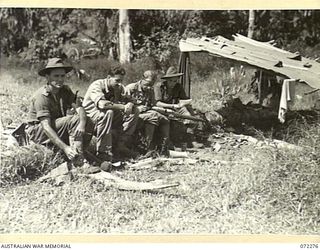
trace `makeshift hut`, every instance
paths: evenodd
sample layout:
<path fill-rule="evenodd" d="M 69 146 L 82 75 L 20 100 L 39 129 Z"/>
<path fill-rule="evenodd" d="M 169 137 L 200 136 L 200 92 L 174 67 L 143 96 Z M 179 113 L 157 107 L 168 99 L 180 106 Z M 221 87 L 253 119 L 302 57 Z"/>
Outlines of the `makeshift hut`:
<path fill-rule="evenodd" d="M 317 92 L 320 88 L 320 63 L 314 60 L 302 56 L 298 53 L 292 53 L 276 47 L 273 41 L 266 42 L 262 42 L 254 40 L 238 34 L 233 35 L 233 40 L 227 39 L 221 36 L 210 38 L 205 37 L 201 38 L 189 38 L 180 40 L 179 46 L 181 53 L 179 64 L 180 73 L 184 73 L 181 82 L 185 89 L 186 93 L 190 96 L 190 88 L 191 84 L 190 75 L 190 52 L 206 52 L 213 56 L 224 58 L 240 62 L 244 64 L 250 65 L 256 68 L 265 74 L 279 76 L 285 79 L 282 84 L 281 97 L 279 105 L 279 112 L 278 117 L 281 122 L 284 122 L 284 116 L 288 108 L 288 103 L 294 99 L 294 89 L 296 84 L 303 83 L 308 84 L 313 90 L 310 92 Z M 263 84 L 263 77 L 260 77 L 259 96 L 262 96 Z"/>

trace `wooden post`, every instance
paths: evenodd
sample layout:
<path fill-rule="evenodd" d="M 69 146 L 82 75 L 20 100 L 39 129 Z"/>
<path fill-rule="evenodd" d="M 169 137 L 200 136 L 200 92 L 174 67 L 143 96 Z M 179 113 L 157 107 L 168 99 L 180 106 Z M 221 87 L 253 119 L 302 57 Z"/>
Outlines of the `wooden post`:
<path fill-rule="evenodd" d="M 130 36 L 130 28 L 128 10 L 124 9 L 120 9 L 119 12 L 119 45 L 120 55 L 119 59 L 121 64 L 125 63 L 130 62 L 131 39 Z"/>
<path fill-rule="evenodd" d="M 247 34 L 248 38 L 249 38 L 253 39 L 254 37 L 255 20 L 255 11 L 253 10 L 249 10 L 249 16 L 248 23 L 249 21 L 248 30 L 248 36 Z"/>
<path fill-rule="evenodd" d="M 259 103 L 261 106 L 262 102 L 262 84 L 263 84 L 262 80 L 263 74 L 262 70 L 259 70 L 259 74 L 258 87 L 258 97 Z"/>

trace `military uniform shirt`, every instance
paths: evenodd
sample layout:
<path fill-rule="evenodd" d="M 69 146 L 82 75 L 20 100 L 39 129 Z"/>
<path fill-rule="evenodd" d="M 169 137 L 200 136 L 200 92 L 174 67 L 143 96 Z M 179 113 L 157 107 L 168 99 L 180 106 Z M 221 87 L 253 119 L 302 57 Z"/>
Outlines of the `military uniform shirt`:
<path fill-rule="evenodd" d="M 105 100 L 110 101 L 114 103 L 119 103 L 124 97 L 124 86 L 120 83 L 117 88 L 112 89 L 108 87 L 108 83 L 113 80 L 108 77 L 108 78 L 96 80 L 90 85 L 84 97 L 83 104 L 83 106 L 87 114 L 91 114 L 95 113 L 100 110 L 98 107 L 98 102 L 101 100 Z"/>
<path fill-rule="evenodd" d="M 71 108 L 73 103 L 75 102 L 75 95 L 69 87 L 65 85 L 60 89 L 55 98 L 52 93 L 48 85 L 46 85 L 37 90 L 33 97 L 32 97 L 30 109 L 28 117 L 28 122 L 35 122 L 40 121 L 41 118 L 49 118 L 53 120 L 64 116 L 67 114 L 67 110 Z"/>
<path fill-rule="evenodd" d="M 154 90 L 155 100 L 156 102 L 159 101 L 170 104 L 176 104 L 180 101 L 178 100 L 188 99 L 188 98 L 182 85 L 178 83 L 171 89 L 169 89 L 165 83 L 166 82 L 159 82 L 155 84 Z"/>
<path fill-rule="evenodd" d="M 155 101 L 154 90 L 152 87 L 145 88 L 143 89 L 141 85 L 141 81 L 137 81 L 139 82 L 132 83 L 126 86 L 125 87 L 125 94 L 129 96 L 133 99 L 133 102 L 138 105 L 144 105 L 148 107 L 151 107 L 155 105 Z"/>

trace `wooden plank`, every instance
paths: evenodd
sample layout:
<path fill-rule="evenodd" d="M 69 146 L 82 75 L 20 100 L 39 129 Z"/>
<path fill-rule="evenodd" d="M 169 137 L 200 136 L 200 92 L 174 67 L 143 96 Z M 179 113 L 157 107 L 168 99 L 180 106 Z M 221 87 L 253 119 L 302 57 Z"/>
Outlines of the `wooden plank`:
<path fill-rule="evenodd" d="M 126 180 L 106 172 L 103 171 L 98 173 L 92 174 L 79 174 L 79 176 L 83 176 L 91 178 L 95 180 L 101 181 L 103 183 L 108 187 L 113 187 L 122 190 L 144 191 L 151 190 L 156 190 L 168 188 L 172 187 L 176 187 L 180 185 L 178 182 L 172 182 L 170 183 L 166 181 L 162 180 L 157 180 L 150 182 L 142 182 L 132 181 Z"/>

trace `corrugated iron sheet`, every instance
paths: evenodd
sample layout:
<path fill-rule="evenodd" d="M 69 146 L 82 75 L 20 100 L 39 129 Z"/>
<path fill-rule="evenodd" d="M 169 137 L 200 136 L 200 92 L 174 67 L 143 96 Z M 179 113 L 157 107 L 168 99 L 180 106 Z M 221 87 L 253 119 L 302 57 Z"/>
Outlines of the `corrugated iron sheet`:
<path fill-rule="evenodd" d="M 320 63 L 314 60 L 303 57 L 297 53 L 292 53 L 275 47 L 272 42 L 260 42 L 238 34 L 233 36 L 234 40 L 227 39 L 221 36 L 217 36 L 212 38 L 188 38 L 185 40 L 181 40 L 179 45 L 182 52 L 198 52 L 202 51 L 210 53 L 212 55 L 238 61 L 260 68 L 275 72 L 277 74 L 293 79 L 298 79 L 302 82 L 304 82 L 316 89 L 320 89 Z"/>

